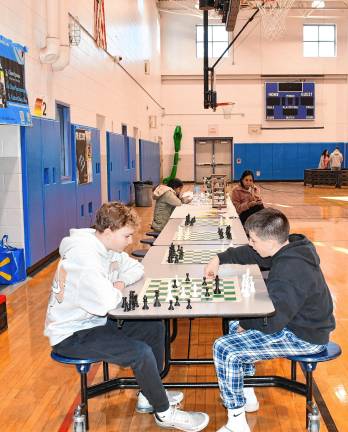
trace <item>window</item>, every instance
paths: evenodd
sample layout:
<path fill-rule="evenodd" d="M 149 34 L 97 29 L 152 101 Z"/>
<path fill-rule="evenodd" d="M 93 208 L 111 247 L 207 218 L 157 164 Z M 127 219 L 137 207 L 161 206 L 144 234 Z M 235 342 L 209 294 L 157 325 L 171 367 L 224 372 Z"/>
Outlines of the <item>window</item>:
<path fill-rule="evenodd" d="M 223 52 L 227 47 L 229 42 L 228 37 L 228 33 L 225 29 L 225 25 L 208 25 L 208 54 L 210 58 L 218 58 Z M 196 54 L 197 58 L 204 58 L 204 28 L 201 24 L 196 27 Z M 224 53 L 224 57 L 228 57 L 228 52 Z"/>
<path fill-rule="evenodd" d="M 72 171 L 71 167 L 72 161 L 71 154 L 70 131 L 70 107 L 57 103 L 56 106 L 56 117 L 60 124 L 61 153 L 61 176 L 63 180 L 71 180 L 72 176 Z"/>
<path fill-rule="evenodd" d="M 336 57 L 336 25 L 332 24 L 314 25 L 309 25 L 305 24 L 303 27 L 303 53 L 304 57 Z"/>

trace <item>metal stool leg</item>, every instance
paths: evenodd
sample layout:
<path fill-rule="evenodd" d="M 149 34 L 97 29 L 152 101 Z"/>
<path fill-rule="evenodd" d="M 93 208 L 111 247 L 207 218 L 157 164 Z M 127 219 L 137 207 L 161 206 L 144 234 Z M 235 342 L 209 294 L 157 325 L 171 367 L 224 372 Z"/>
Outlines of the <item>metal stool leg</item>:
<path fill-rule="evenodd" d="M 89 427 L 88 410 L 88 406 L 87 387 L 87 373 L 82 371 L 80 372 L 81 378 L 81 406 L 86 417 L 86 428 L 88 431 Z"/>
<path fill-rule="evenodd" d="M 312 399 L 313 385 L 313 381 L 312 370 L 308 370 L 310 371 L 306 371 L 306 388 L 307 386 L 306 393 L 306 430 L 308 427 L 309 419 L 308 415 L 311 410 L 312 406 Z"/>
<path fill-rule="evenodd" d="M 109 379 L 109 372 L 108 363 L 103 361 L 103 375 L 104 381 L 108 381 Z"/>
<path fill-rule="evenodd" d="M 297 362 L 293 360 L 291 362 L 291 380 L 297 381 L 296 380 L 297 370 L 296 372 Z"/>

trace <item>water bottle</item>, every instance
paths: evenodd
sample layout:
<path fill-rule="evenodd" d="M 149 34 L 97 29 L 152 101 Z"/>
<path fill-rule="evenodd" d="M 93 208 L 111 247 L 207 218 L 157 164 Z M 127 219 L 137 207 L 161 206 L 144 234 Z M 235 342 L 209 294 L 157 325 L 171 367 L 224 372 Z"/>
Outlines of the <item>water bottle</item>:
<path fill-rule="evenodd" d="M 80 405 L 79 404 L 75 410 L 73 418 L 73 431 L 76 432 L 86 432 L 86 418 L 82 411 L 82 409 Z"/>
<path fill-rule="evenodd" d="M 319 432 L 320 428 L 320 416 L 319 411 L 316 405 L 313 404 L 312 411 L 309 415 L 308 432 Z"/>

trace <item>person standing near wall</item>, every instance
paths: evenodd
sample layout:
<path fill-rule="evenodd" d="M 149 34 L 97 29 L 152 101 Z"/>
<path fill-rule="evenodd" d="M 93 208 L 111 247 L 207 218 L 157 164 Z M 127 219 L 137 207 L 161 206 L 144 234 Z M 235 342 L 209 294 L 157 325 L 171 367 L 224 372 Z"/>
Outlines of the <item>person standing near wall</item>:
<path fill-rule="evenodd" d="M 250 215 L 255 213 L 263 209 L 265 205 L 263 205 L 259 188 L 254 184 L 254 175 L 252 171 L 246 169 L 243 173 L 240 179 L 239 184 L 233 189 L 232 194 L 232 202 L 235 207 L 243 226 Z"/>
<path fill-rule="evenodd" d="M 336 147 L 334 151 L 330 154 L 330 166 L 331 170 L 340 170 L 343 160 L 343 156 L 338 147 Z"/>
<path fill-rule="evenodd" d="M 327 149 L 325 149 L 322 153 L 320 159 L 318 167 L 318 169 L 327 169 L 329 168 L 330 156 L 330 155 Z"/>

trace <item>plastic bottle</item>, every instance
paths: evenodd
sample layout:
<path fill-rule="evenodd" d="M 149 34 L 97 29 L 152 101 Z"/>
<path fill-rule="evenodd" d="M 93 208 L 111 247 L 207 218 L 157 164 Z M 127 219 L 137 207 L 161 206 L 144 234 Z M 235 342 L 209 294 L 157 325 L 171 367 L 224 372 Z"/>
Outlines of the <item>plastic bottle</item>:
<path fill-rule="evenodd" d="M 73 418 L 73 431 L 76 432 L 86 432 L 86 416 L 83 414 L 82 409 L 80 405 L 79 404 L 75 410 Z"/>
<path fill-rule="evenodd" d="M 308 432 L 319 432 L 320 428 L 320 416 L 319 411 L 316 405 L 313 405 L 312 410 L 312 411 L 309 415 Z"/>

